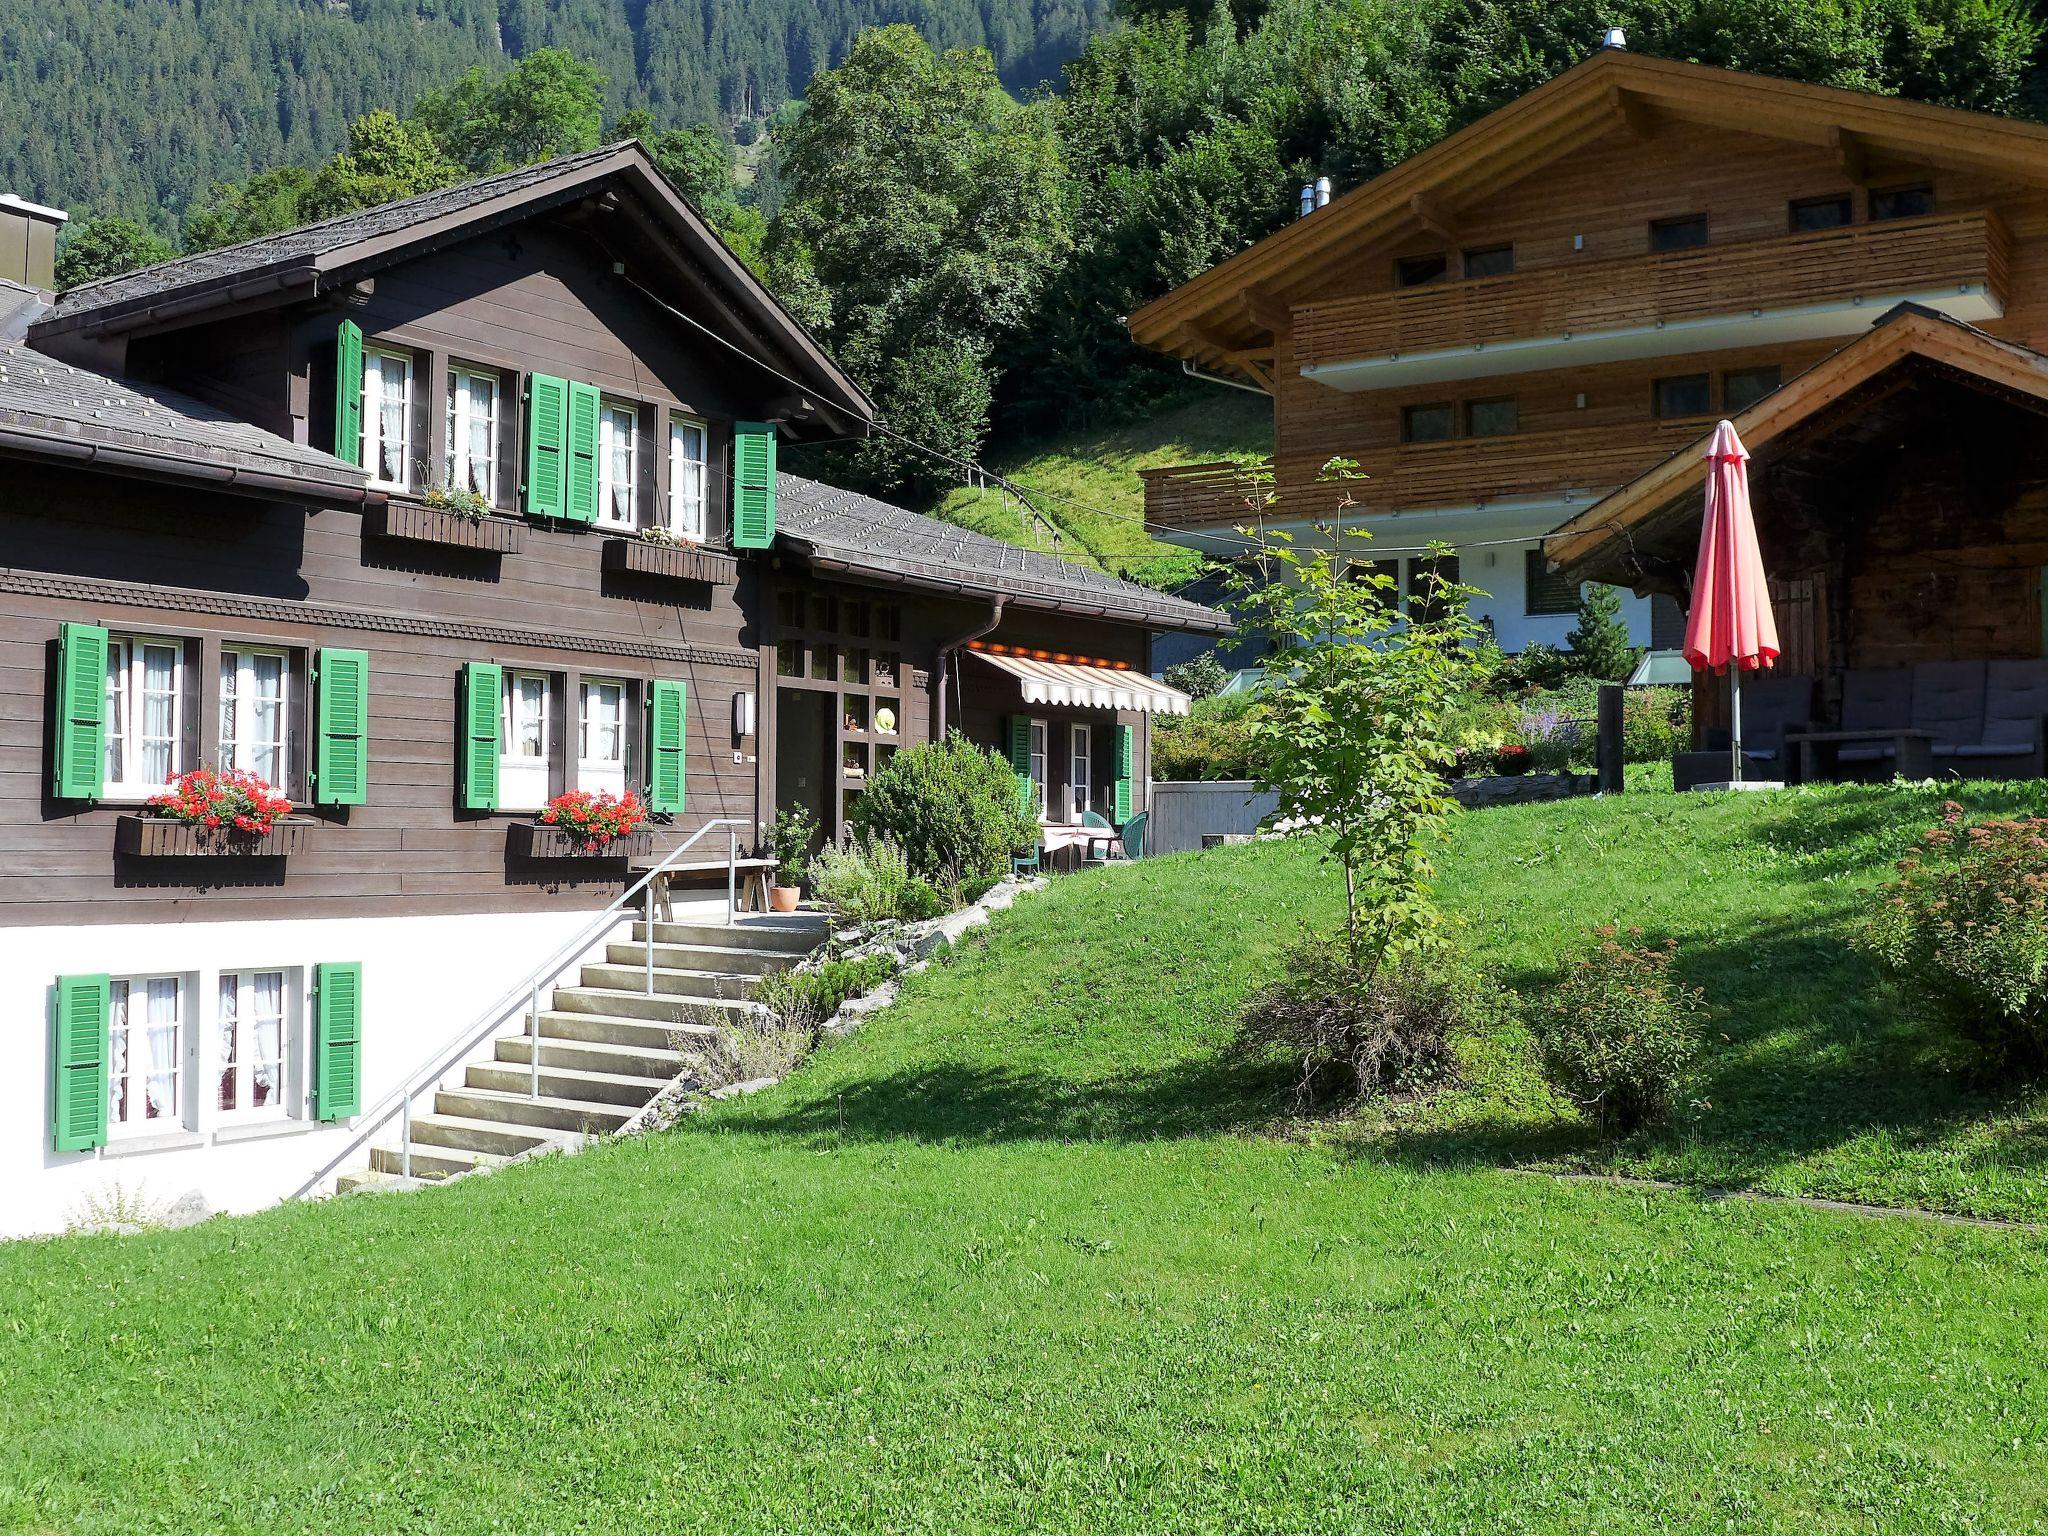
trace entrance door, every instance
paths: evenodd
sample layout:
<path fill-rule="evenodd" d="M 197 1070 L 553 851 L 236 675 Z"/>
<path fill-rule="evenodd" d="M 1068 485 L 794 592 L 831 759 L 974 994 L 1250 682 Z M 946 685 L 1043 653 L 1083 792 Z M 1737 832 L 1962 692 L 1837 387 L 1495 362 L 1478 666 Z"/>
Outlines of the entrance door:
<path fill-rule="evenodd" d="M 775 802 L 778 811 L 798 806 L 811 812 L 825 836 L 833 836 L 833 776 L 837 766 L 834 756 L 833 708 L 836 695 L 828 691 L 785 688 L 777 690 Z"/>

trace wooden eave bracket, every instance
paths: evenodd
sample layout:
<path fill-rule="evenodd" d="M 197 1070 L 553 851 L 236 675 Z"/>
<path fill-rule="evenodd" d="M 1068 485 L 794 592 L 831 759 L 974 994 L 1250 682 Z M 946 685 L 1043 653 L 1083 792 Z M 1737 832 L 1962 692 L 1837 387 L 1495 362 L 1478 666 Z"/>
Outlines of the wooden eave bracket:
<path fill-rule="evenodd" d="M 1642 141 L 1650 139 L 1655 133 L 1655 124 L 1649 108 L 1640 97 L 1618 86 L 1609 86 L 1606 95 L 1608 110 L 1618 124 L 1633 140 Z"/>
<path fill-rule="evenodd" d="M 1839 126 L 1833 126 L 1828 129 L 1827 141 L 1828 149 L 1846 178 L 1856 187 L 1865 187 L 1868 181 L 1868 153 L 1863 141 L 1853 132 Z"/>
<path fill-rule="evenodd" d="M 1455 216 L 1433 195 L 1418 192 L 1410 196 L 1409 208 L 1413 217 L 1426 231 L 1448 243 L 1457 243 L 1458 237 Z"/>
<path fill-rule="evenodd" d="M 1291 330 L 1291 310 L 1259 287 L 1245 287 L 1238 295 L 1240 304 L 1251 323 L 1277 338 Z"/>

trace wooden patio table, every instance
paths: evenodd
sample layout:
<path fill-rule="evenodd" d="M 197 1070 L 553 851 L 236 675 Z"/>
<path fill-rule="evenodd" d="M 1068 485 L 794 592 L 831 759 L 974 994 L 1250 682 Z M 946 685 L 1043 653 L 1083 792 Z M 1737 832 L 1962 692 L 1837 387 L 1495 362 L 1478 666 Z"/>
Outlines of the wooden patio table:
<path fill-rule="evenodd" d="M 1787 735 L 1787 745 L 1796 745 L 1799 752 L 1799 783 L 1830 782 L 1839 776 L 1841 748 L 1854 745 L 1885 744 L 1893 746 L 1896 773 L 1911 780 L 1932 777 L 1934 732 L 1910 728 L 1873 728 L 1869 729 L 1810 732 Z"/>

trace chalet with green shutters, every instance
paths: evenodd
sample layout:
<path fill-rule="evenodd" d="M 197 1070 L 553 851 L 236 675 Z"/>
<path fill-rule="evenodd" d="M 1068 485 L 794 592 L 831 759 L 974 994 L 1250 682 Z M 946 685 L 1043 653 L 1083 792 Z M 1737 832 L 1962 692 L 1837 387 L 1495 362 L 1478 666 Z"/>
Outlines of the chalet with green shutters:
<path fill-rule="evenodd" d="M 52 1229 L 113 1188 L 233 1210 L 332 1187 L 362 1149 L 357 1123 L 433 1062 L 449 1035 L 620 897 L 635 869 L 697 839 L 687 864 L 724 903 L 728 843 L 753 856 L 778 808 L 805 806 L 837 837 L 869 776 L 897 751 L 955 730 L 1008 754 L 1048 827 L 1144 810 L 1151 712 L 1175 701 L 1148 677 L 1155 632 L 1227 628 L 1214 611 L 779 470 L 781 452 L 870 431 L 872 405 L 629 142 L 53 294 L 48 274 L 58 211 L 0 197 L 0 442 L 10 493 L 0 504 L 0 1009 L 13 1055 L 0 1081 L 0 1235 Z M 650 819 L 594 855 L 543 821 L 551 801 L 631 795 Z M 179 784 L 222 808 L 218 828 L 168 817 L 150 804 Z M 637 1078 L 588 1070 L 591 1093 Z"/>

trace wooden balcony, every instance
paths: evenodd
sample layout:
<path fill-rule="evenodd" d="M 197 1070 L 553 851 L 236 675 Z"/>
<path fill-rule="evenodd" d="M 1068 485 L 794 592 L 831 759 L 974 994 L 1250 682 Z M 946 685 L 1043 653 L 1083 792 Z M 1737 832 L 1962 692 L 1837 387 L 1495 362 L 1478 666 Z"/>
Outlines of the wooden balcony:
<path fill-rule="evenodd" d="M 1283 464 L 1275 501 L 1265 506 L 1263 492 L 1273 471 L 1270 463 L 1254 471 L 1236 463 L 1204 463 L 1140 471 L 1145 487 L 1145 518 L 1156 526 L 1194 531 L 1225 529 L 1259 520 L 1321 519 L 1334 515 L 1343 496 L 1351 497 L 1351 514 L 1485 505 L 1508 499 L 1561 497 L 1567 493 L 1603 492 L 1627 482 L 1704 434 L 1715 418 L 1705 417 L 1588 429 L 1531 433 L 1396 446 L 1356 455 L 1360 479 L 1318 483 L 1315 462 Z"/>
<path fill-rule="evenodd" d="M 1575 262 L 1488 278 L 1433 284 L 1299 306 L 1293 310 L 1293 356 L 1305 375 L 1341 389 L 1383 388 L 1721 348 L 1854 334 L 1891 303 L 1910 297 L 1972 322 L 2002 315 L 2008 286 L 2011 238 L 1994 213 L 1975 211 L 1876 223 L 1613 260 Z"/>

